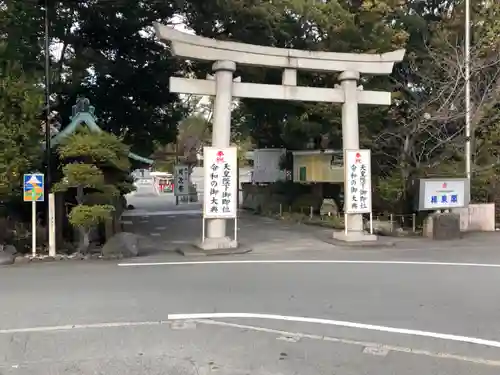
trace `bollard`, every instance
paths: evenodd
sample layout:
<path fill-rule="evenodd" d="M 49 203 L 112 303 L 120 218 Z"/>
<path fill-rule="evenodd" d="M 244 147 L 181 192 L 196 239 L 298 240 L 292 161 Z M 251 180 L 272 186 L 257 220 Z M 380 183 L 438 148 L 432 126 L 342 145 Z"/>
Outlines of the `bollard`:
<path fill-rule="evenodd" d="M 311 205 L 310 210 L 310 214 L 309 217 L 310 215 L 310 220 L 314 219 L 313 218 L 313 208 Z"/>
<path fill-rule="evenodd" d="M 393 214 L 390 214 L 390 231 L 392 232 L 394 227 L 393 216 Z"/>
<path fill-rule="evenodd" d="M 416 231 L 416 215 L 414 212 L 412 215 L 412 228 L 414 234 Z"/>
<path fill-rule="evenodd" d="M 283 216 L 283 212 L 282 205 L 280 202 L 279 207 L 279 216 L 281 217 Z"/>

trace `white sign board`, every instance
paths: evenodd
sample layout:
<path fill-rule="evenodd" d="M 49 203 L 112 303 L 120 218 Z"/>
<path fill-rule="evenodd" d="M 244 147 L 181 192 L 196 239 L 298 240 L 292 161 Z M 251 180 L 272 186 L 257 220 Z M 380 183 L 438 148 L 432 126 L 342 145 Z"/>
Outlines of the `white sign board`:
<path fill-rule="evenodd" d="M 252 182 L 257 183 L 270 183 L 286 179 L 285 172 L 279 168 L 282 159 L 286 153 L 286 149 L 255 149 L 253 152 L 253 167 Z"/>
<path fill-rule="evenodd" d="M 470 199 L 470 192 L 468 180 L 464 178 L 441 179 L 437 178 L 431 179 L 421 179 L 419 189 L 419 210 L 423 211 L 428 210 L 438 210 L 464 207 L 468 206 Z"/>
<path fill-rule="evenodd" d="M 204 195 L 203 212 L 205 218 L 235 218 L 237 215 L 237 196 L 238 192 L 237 179 L 238 172 L 237 163 L 237 147 L 224 148 L 204 147 L 203 155 L 204 165 Z"/>
<path fill-rule="evenodd" d="M 189 167 L 185 165 L 175 165 L 174 172 L 175 179 L 174 182 L 174 195 L 178 196 L 189 195 Z"/>
<path fill-rule="evenodd" d="M 345 154 L 344 158 L 345 162 L 345 186 L 346 190 L 344 194 L 345 200 L 345 206 L 344 210 L 347 214 L 370 213 L 372 209 L 371 167 L 371 154 L 370 150 L 345 150 Z"/>

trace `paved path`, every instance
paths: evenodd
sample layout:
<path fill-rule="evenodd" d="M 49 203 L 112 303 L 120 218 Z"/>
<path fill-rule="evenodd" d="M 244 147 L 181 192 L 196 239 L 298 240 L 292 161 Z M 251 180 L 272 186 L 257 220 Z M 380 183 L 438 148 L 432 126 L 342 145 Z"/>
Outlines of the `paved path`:
<path fill-rule="evenodd" d="M 124 262 L 67 262 L 19 265 L 0 269 L 0 375 L 90 374 L 125 375 L 193 374 L 248 375 L 334 374 L 339 375 L 417 375 L 428 374 L 451 375 L 496 375 L 500 373 L 500 254 L 494 244 L 496 237 L 455 244 L 399 249 L 369 249 L 321 248 L 318 242 L 299 249 L 301 240 L 313 238 L 310 229 L 249 217 L 241 221 L 242 240 L 252 240 L 256 250 L 244 256 L 187 258 L 162 250 L 153 255 Z M 191 205 L 189 210 L 171 216 L 130 217 L 144 233 L 161 232 L 159 236 L 150 236 L 159 247 L 183 239 L 182 226 L 188 224 L 193 230 L 200 218 L 187 211 L 196 209 Z M 137 198 L 155 200 L 148 210 L 162 211 L 168 204 L 146 195 Z M 269 245 L 268 234 L 281 235 L 279 243 Z M 169 229 L 157 229 L 157 220 L 162 220 Z"/>
<path fill-rule="evenodd" d="M 500 232 L 467 235 L 464 239 L 453 241 L 434 241 L 422 239 L 380 237 L 380 242 L 396 242 L 396 246 L 381 246 L 377 248 L 355 248 L 338 245 L 334 246 L 325 241 L 332 236 L 332 230 L 308 225 L 286 222 L 251 214 L 241 210 L 238 222 L 238 238 L 241 243 L 253 249 L 252 256 L 280 256 L 304 258 L 332 258 L 378 259 L 382 257 L 386 259 L 427 260 L 445 261 L 451 258 L 459 262 L 474 262 L 478 259 L 488 262 L 496 260 L 500 252 L 497 248 L 500 240 Z M 197 203 L 175 205 L 175 198 L 170 194 L 159 197 L 148 186 L 141 186 L 137 194 L 128 200 L 137 208 L 127 212 L 124 221 L 125 229 L 147 236 L 152 243 L 154 257 L 148 257 L 148 261 L 172 256 L 172 250 L 184 245 L 199 242 L 202 233 L 201 204 Z M 227 228 L 228 235 L 234 236 L 234 221 L 229 221 Z"/>

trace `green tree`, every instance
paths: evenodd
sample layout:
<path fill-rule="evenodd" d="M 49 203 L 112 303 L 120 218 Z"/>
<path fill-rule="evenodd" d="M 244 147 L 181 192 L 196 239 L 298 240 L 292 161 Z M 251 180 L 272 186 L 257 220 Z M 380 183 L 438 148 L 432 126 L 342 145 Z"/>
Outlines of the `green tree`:
<path fill-rule="evenodd" d="M 425 1 L 412 4 L 412 13 L 401 16 L 401 26 L 408 32 L 407 59 L 397 67 L 394 78 L 397 83 L 394 104 L 372 148 L 380 167 L 381 175 L 391 181 L 399 181 L 402 198 L 397 202 L 410 203 L 413 178 L 427 176 L 463 177 L 465 172 L 465 78 L 464 63 L 465 59 L 464 42 L 464 13 L 463 2 L 449 2 Z M 487 192 L 473 187 L 473 197 L 491 196 L 491 187 L 499 185 L 494 181 L 485 185 L 486 180 L 496 175 L 497 163 L 496 148 L 500 145 L 498 136 L 499 112 L 499 90 L 500 57 L 497 39 L 491 37 L 499 30 L 500 4 L 492 1 L 488 6 L 478 5 L 473 7 L 471 62 L 471 118 L 473 139 L 474 181 L 488 187 Z"/>
<path fill-rule="evenodd" d="M 41 166 L 42 146 L 41 123 L 38 117 L 43 103 L 43 93 L 36 85 L 36 80 L 24 72 L 20 63 L 13 61 L 0 60 L 0 200 L 7 201 L 21 198 L 23 174 L 39 170 Z M 4 55 L 0 44 L 0 58 Z"/>
<path fill-rule="evenodd" d="M 177 10 L 176 2 L 148 1 L 127 2 L 122 0 L 49 0 L 51 60 L 51 88 L 56 109 L 64 119 L 70 118 L 72 106 L 78 96 L 87 96 L 101 108 L 100 125 L 106 130 L 123 137 L 136 153 L 147 155 L 153 151 L 153 141 L 168 143 L 175 138 L 177 124 L 183 116 L 184 108 L 179 104 L 177 95 L 169 93 L 169 77 L 180 73 L 184 62 L 171 58 L 167 49 L 156 40 L 152 28 L 153 21 L 168 23 Z M 4 0 L 0 6 L 0 41 L 5 44 L 8 58 L 18 60 L 25 69 L 43 73 L 44 63 L 44 15 L 43 0 Z"/>
<path fill-rule="evenodd" d="M 90 244 L 89 236 L 91 229 L 103 222 L 112 218 L 113 212 L 120 208 L 120 197 L 134 189 L 129 174 L 130 164 L 128 158 L 129 150 L 118 137 L 106 132 L 91 133 L 87 130 L 83 130 L 70 136 L 63 141 L 58 149 L 59 156 L 64 165 L 62 169 L 63 175 L 62 180 L 54 185 L 54 191 L 66 192 L 70 191 L 74 192 L 77 204 L 72 209 L 69 216 L 70 223 L 79 229 L 80 235 L 79 251 L 83 253 L 87 251 Z"/>
<path fill-rule="evenodd" d="M 42 8 L 38 5 L 37 0 L 5 0 L 0 3 L 0 42 L 3 46 L 3 51 L 0 59 L 12 61 L 17 61 L 26 73 L 43 72 L 42 53 L 43 29 L 44 25 Z"/>
<path fill-rule="evenodd" d="M 394 27 L 392 20 L 405 9 L 404 2 L 399 0 L 354 2 L 346 1 L 323 2 L 302 0 L 294 0 L 275 2 L 248 2 L 237 0 L 222 0 L 214 2 L 187 1 L 185 7 L 186 21 L 198 35 L 270 46 L 320 51 L 381 53 L 404 46 L 406 39 L 406 31 Z M 304 148 L 311 137 L 318 143 L 322 135 L 329 135 L 333 147 L 341 147 L 340 124 L 340 106 L 328 104 L 311 104 L 254 100 L 241 100 L 239 110 L 235 111 L 233 123 L 237 126 L 246 127 L 258 147 L 286 147 L 292 149 Z M 240 67 L 242 80 L 249 82 L 281 83 L 281 74 L 278 70 Z M 299 76 L 299 84 L 309 86 L 333 87 L 338 82 L 333 74 L 308 74 L 304 73 Z M 372 125 L 375 119 L 382 119 L 388 110 L 381 108 L 364 108 L 361 113 L 363 140 L 371 139 L 372 131 L 366 128 L 366 124 Z M 365 77 L 363 83 L 366 88 L 391 89 L 392 85 L 390 78 Z M 209 64 L 199 64 L 194 66 L 198 75 L 209 70 Z"/>
<path fill-rule="evenodd" d="M 70 114 L 71 106 L 78 94 L 86 96 L 101 109 L 100 125 L 103 129 L 121 136 L 134 152 L 147 155 L 153 151 L 153 141 L 168 143 L 175 138 L 177 124 L 183 115 L 183 108 L 178 103 L 178 96 L 169 92 L 169 77 L 178 74 L 183 65 L 181 61 L 170 58 L 169 53 L 156 39 L 152 27 L 153 21 L 168 22 L 177 9 L 169 2 L 145 1 L 128 2 L 119 0 L 86 0 L 77 2 L 66 0 L 58 3 L 53 10 L 55 23 L 53 29 L 54 37 L 61 41 L 63 53 L 55 65 L 58 70 L 54 79 L 62 116 L 65 118 Z"/>

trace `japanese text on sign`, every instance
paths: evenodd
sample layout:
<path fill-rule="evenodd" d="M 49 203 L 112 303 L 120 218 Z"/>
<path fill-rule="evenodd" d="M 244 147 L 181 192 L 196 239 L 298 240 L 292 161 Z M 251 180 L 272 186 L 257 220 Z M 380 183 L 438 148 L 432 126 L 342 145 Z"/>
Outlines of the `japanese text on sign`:
<path fill-rule="evenodd" d="M 204 216 L 208 218 L 231 218 L 236 217 L 237 211 L 237 196 L 238 192 L 237 181 L 237 152 L 236 148 L 227 148 L 221 149 L 209 147 L 204 147 L 204 154 L 205 178 L 204 201 Z"/>
<path fill-rule="evenodd" d="M 467 179 L 456 178 L 443 180 L 437 179 L 424 179 L 420 180 L 419 205 L 419 210 L 435 210 L 464 207 L 468 205 L 469 201 L 469 188 Z"/>
<path fill-rule="evenodd" d="M 372 208 L 371 173 L 371 159 L 370 150 L 346 150 L 345 163 L 346 184 L 345 199 L 345 212 L 349 214 L 360 213 L 370 213 Z"/>
<path fill-rule="evenodd" d="M 189 193 L 189 170 L 188 166 L 182 165 L 175 165 L 175 171 L 174 192 L 175 196 L 188 195 Z"/>

